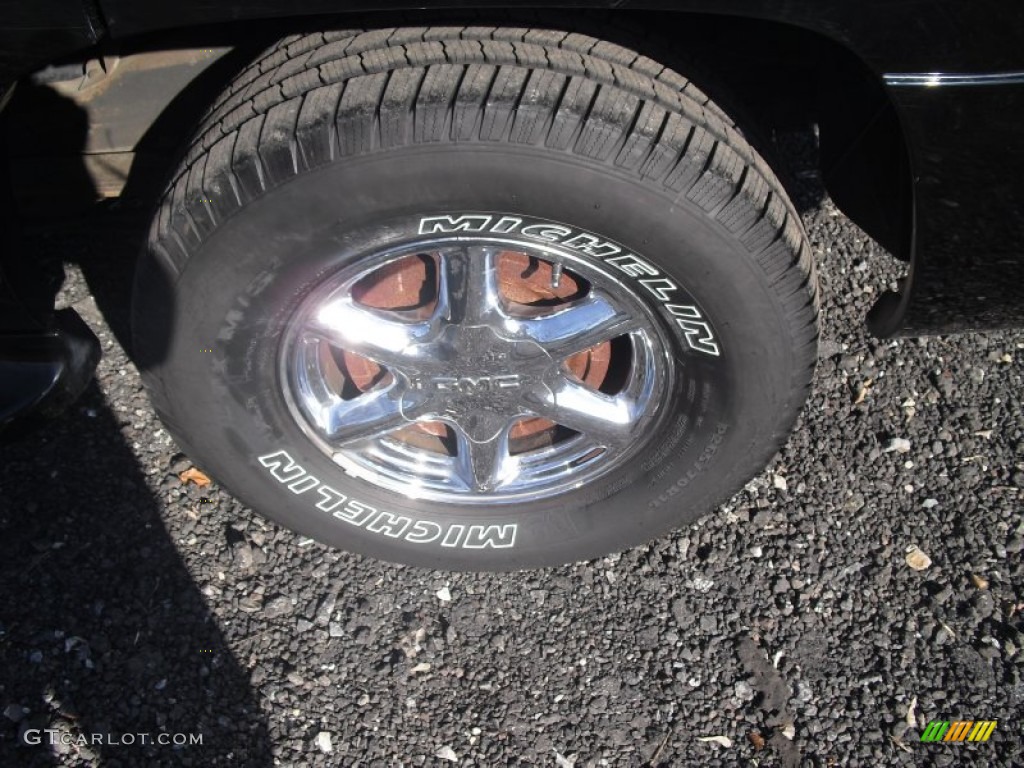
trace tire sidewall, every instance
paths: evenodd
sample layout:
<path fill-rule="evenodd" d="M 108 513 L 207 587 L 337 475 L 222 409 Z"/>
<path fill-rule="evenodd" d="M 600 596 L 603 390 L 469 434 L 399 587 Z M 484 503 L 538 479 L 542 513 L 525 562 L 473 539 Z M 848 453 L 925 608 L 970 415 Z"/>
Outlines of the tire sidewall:
<path fill-rule="evenodd" d="M 442 568 L 509 569 L 584 559 L 647 540 L 696 517 L 762 467 L 778 435 L 789 429 L 793 355 L 782 306 L 762 271 L 732 235 L 696 206 L 607 166 L 568 155 L 504 145 L 412 147 L 349 160 L 301 175 L 250 204 L 226 221 L 193 253 L 173 288 L 167 339 L 138 340 L 168 351 L 147 373 L 176 438 L 233 493 L 280 523 L 333 545 L 388 560 Z M 301 300 L 328 276 L 363 255 L 398 246 L 416 236 L 424 218 L 486 215 L 552 223 L 614 243 L 658 272 L 640 271 L 624 278 L 654 282 L 636 287 L 671 334 L 676 371 L 673 409 L 661 416 L 646 445 L 629 464 L 575 492 L 528 504 L 449 505 L 411 500 L 349 476 L 313 444 L 293 419 L 277 383 L 282 332 Z M 720 354 L 699 350 L 703 322 Z M 410 532 L 440 531 L 432 541 L 410 541 Z M 700 315 L 679 323 L 678 306 L 693 307 Z"/>

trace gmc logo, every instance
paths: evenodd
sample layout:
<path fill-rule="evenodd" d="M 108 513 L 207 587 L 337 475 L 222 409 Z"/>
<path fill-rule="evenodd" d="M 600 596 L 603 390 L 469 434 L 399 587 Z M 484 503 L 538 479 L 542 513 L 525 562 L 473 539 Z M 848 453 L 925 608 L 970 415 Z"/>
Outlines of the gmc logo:
<path fill-rule="evenodd" d="M 415 381 L 415 388 L 420 389 L 432 388 L 440 391 L 448 391 L 466 393 L 483 392 L 504 389 L 519 388 L 522 384 L 520 375 L 508 375 L 450 377 L 436 377 L 424 380 L 423 379 Z"/>

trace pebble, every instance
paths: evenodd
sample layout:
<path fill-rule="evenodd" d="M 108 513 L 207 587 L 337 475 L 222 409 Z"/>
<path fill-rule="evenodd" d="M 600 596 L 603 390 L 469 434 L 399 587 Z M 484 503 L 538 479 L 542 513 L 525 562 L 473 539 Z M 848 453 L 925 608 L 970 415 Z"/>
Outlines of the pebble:
<path fill-rule="evenodd" d="M 318 605 L 315 616 L 314 621 L 317 625 L 324 626 L 328 625 L 333 614 L 337 601 L 337 595 L 331 592 L 321 600 Z"/>
<path fill-rule="evenodd" d="M 911 442 L 904 438 L 891 438 L 886 444 L 883 449 L 883 452 L 888 453 L 894 451 L 898 453 L 908 453 L 911 449 Z"/>
<path fill-rule="evenodd" d="M 321 752 L 325 754 L 330 754 L 333 752 L 332 735 L 326 731 L 321 731 L 317 734 L 316 741 L 316 745 Z"/>
<path fill-rule="evenodd" d="M 290 599 L 284 595 L 273 598 L 263 606 L 263 615 L 269 619 L 276 619 L 291 613 L 293 609 L 293 605 Z"/>
<path fill-rule="evenodd" d="M 755 696 L 755 692 L 752 686 L 747 681 L 739 681 L 734 686 L 734 693 L 736 698 L 744 702 L 748 702 L 753 700 Z"/>

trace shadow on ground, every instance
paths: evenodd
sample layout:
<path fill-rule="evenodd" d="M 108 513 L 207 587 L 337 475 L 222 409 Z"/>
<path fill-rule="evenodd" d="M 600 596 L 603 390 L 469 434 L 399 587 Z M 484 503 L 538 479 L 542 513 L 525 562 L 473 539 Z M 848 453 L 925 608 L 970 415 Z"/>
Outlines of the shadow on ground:
<path fill-rule="evenodd" d="M 0 691 L 5 716 L 0 727 L 0 765 L 90 764 L 115 765 L 270 765 L 266 724 L 260 716 L 246 670 L 233 658 L 161 521 L 156 502 L 121 432 L 122 420 L 107 408 L 95 383 L 67 419 L 0 451 Z"/>
<path fill-rule="evenodd" d="M 207 766 L 225 765 L 270 766 L 269 734 L 246 670 L 232 655 L 162 521 L 158 502 L 135 455 L 156 429 L 152 417 L 142 418 L 149 406 L 106 327 L 126 346 L 131 277 L 141 235 L 137 223 L 145 213 L 109 205 L 92 208 L 76 220 L 55 218 L 35 223 L 23 239 L 26 256 L 52 263 L 77 262 L 95 288 L 95 305 L 79 283 L 66 298 L 100 334 L 105 358 L 98 373 L 109 396 L 117 393 L 117 410 L 108 405 L 95 382 L 64 417 L 16 443 L 0 445 L 0 706 L 0 765 Z"/>

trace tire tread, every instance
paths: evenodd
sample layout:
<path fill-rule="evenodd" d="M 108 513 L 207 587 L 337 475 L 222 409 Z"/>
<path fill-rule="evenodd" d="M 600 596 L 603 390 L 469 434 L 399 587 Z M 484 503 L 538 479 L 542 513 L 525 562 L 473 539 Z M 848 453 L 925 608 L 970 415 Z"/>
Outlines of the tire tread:
<path fill-rule="evenodd" d="M 211 108 L 161 204 L 151 232 L 151 245 L 180 269 L 215 226 L 261 194 L 307 171 L 345 157 L 377 152 L 390 147 L 437 142 L 512 142 L 578 155 L 609 166 L 691 201 L 738 238 L 764 273 L 784 312 L 796 343 L 792 401 L 803 402 L 816 358 L 818 296 L 810 250 L 797 214 L 772 170 L 735 128 L 727 115 L 685 76 L 626 47 L 582 33 L 514 26 L 438 26 L 333 31 L 285 37 L 244 70 Z"/>

